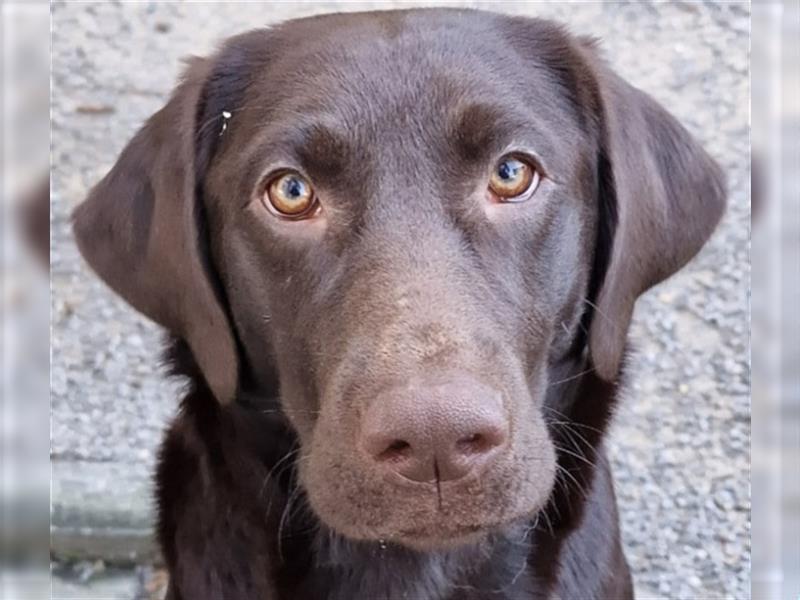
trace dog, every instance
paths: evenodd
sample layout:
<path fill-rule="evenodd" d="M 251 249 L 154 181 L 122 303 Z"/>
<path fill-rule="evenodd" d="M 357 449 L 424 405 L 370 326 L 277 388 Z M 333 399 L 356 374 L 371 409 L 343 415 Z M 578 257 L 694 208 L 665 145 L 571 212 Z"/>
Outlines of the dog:
<path fill-rule="evenodd" d="M 170 576 L 168 596 L 171 600 L 633 598 L 633 585 L 621 542 L 612 478 L 603 439 L 622 384 L 629 326 L 636 297 L 680 269 L 703 247 L 724 212 L 726 191 L 722 171 L 685 129 L 651 98 L 618 77 L 600 55 L 597 42 L 547 21 L 470 10 L 427 9 L 327 15 L 296 20 L 229 38 L 211 58 L 193 58 L 166 106 L 149 119 L 72 217 L 75 237 L 86 261 L 114 291 L 169 332 L 168 362 L 190 385 L 161 449 L 157 472 L 158 538 Z"/>

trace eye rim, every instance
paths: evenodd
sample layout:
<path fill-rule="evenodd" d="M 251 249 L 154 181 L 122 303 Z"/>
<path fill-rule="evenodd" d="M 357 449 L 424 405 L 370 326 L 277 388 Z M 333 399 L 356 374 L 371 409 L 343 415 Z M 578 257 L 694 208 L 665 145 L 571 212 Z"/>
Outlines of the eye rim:
<path fill-rule="evenodd" d="M 309 219 L 315 217 L 320 211 L 319 199 L 315 189 L 310 180 L 307 176 L 297 169 L 291 168 L 285 168 L 274 171 L 265 177 L 261 186 L 260 185 L 259 199 L 262 205 L 273 215 L 282 220 L 289 221 L 299 221 Z M 310 200 L 308 205 L 304 210 L 294 213 L 286 212 L 280 209 L 275 203 L 270 192 L 278 181 L 287 175 L 291 175 L 301 180 L 307 185 L 310 190 Z"/>
<path fill-rule="evenodd" d="M 532 197 L 541 185 L 542 181 L 545 177 L 543 170 L 535 159 L 521 152 L 512 151 L 504 154 L 494 162 L 489 175 L 489 181 L 487 185 L 487 192 L 492 200 L 497 204 L 518 203 L 526 201 Z M 504 196 L 498 193 L 492 186 L 492 181 L 496 173 L 497 167 L 506 160 L 514 160 L 521 163 L 527 167 L 530 172 L 530 179 L 521 192 L 512 195 Z"/>

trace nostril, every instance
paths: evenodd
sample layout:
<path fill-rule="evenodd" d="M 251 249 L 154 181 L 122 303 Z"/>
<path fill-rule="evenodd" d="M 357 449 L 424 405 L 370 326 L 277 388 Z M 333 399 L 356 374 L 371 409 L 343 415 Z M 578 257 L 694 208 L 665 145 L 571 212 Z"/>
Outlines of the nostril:
<path fill-rule="evenodd" d="M 377 459 L 383 461 L 392 461 L 401 459 L 407 457 L 411 452 L 411 447 L 409 443 L 403 440 L 397 439 L 387 446 L 385 450 L 378 454 Z"/>
<path fill-rule="evenodd" d="M 459 452 L 463 454 L 476 454 L 484 452 L 493 446 L 483 434 L 475 433 L 468 436 L 463 437 L 456 442 L 456 447 Z"/>
<path fill-rule="evenodd" d="M 502 428 L 485 428 L 484 430 L 464 436 L 457 440 L 456 445 L 457 452 L 463 455 L 485 454 L 494 448 L 503 444 L 506 436 Z"/>
<path fill-rule="evenodd" d="M 364 468 L 377 468 L 382 473 L 424 483 L 454 481 L 472 473 L 477 474 L 502 457 L 510 442 L 511 425 L 498 392 L 466 377 L 454 381 L 437 379 L 430 383 L 416 383 L 390 388 L 364 408 L 357 444 L 359 448 L 359 459 L 365 459 Z"/>

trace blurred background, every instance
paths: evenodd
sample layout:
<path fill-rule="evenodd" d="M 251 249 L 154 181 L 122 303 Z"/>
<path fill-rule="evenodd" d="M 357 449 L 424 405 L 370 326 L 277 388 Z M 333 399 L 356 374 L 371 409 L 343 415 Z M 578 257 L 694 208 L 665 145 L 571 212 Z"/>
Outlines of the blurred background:
<path fill-rule="evenodd" d="M 797 3 L 636 2 L 554 3 L 463 2 L 454 4 L 557 19 L 576 32 L 598 36 L 609 60 L 623 76 L 658 99 L 694 133 L 726 170 L 730 192 L 728 213 L 710 243 L 684 271 L 640 299 L 631 336 L 637 348 L 630 384 L 610 435 L 624 539 L 639 598 L 719 598 L 796 599 L 800 593 L 800 324 L 794 313 L 800 304 L 800 76 L 800 14 Z M 181 382 L 166 380 L 158 362 L 159 331 L 112 295 L 82 264 L 68 230 L 68 214 L 111 166 L 120 150 L 146 118 L 163 104 L 188 54 L 208 54 L 227 35 L 294 17 L 325 12 L 431 4 L 398 2 L 212 3 L 67 3 L 5 2 L 2 6 L 2 304 L 2 584 L 0 598 L 158 598 L 164 587 L 151 534 L 153 518 L 150 476 L 162 430 L 175 411 Z M 48 140 L 50 161 L 50 299 L 47 293 L 46 235 Z M 47 458 L 48 322 L 50 329 L 50 444 Z M 752 385 L 750 357 L 750 257 L 752 261 Z M 754 216 L 751 241 L 751 173 Z M 753 424 L 751 473 L 751 386 Z M 48 103 L 52 138 L 47 137 Z M 753 552 L 751 557 L 751 474 Z"/>
<path fill-rule="evenodd" d="M 49 364 L 48 200 L 49 86 L 48 4 L 31 2 L 27 3 L 3 3 L 0 24 L 0 110 L 2 117 L 0 132 L 0 304 L 2 370 L 0 376 L 0 596 L 3 600 L 45 598 L 50 590 L 48 574 L 48 515 L 50 472 L 48 460 Z"/>

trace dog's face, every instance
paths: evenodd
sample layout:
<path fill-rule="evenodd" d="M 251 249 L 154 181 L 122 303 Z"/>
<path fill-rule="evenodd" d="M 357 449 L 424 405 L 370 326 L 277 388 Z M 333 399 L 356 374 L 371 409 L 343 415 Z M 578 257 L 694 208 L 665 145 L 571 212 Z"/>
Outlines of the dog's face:
<path fill-rule="evenodd" d="M 555 470 L 554 453 L 540 412 L 547 383 L 547 363 L 565 354 L 583 310 L 598 214 L 594 196 L 595 143 L 581 130 L 579 117 L 547 72 L 513 59 L 514 50 L 498 36 L 487 39 L 478 53 L 456 54 L 463 32 L 426 26 L 422 15 L 411 17 L 390 36 L 382 21 L 345 21 L 326 35 L 310 24 L 280 30 L 281 59 L 264 64 L 237 105 L 227 107 L 232 114 L 204 180 L 212 247 L 236 327 L 255 377 L 277 365 L 283 407 L 303 440 L 299 472 L 315 511 L 329 524 L 346 535 L 427 543 L 461 535 L 536 511 L 548 497 Z"/>
<path fill-rule="evenodd" d="M 299 478 L 318 517 L 334 530 L 351 538 L 393 540 L 418 549 L 451 545 L 537 512 L 549 498 L 555 477 L 556 455 L 545 424 L 548 389 L 560 365 L 582 356 L 608 380 L 616 377 L 632 306 L 637 294 L 676 270 L 698 250 L 720 216 L 723 192 L 716 167 L 681 128 L 648 98 L 619 81 L 597 60 L 589 43 L 573 39 L 551 24 L 467 11 L 414 11 L 314 18 L 234 38 L 212 59 L 196 62 L 170 104 L 143 129 L 75 218 L 81 249 L 99 273 L 138 308 L 186 339 L 217 398 L 228 403 L 244 383 L 256 392 L 279 380 L 281 404 L 300 439 Z M 607 324 L 586 317 L 595 305 Z M 130 200 L 112 208 L 109 194 Z"/>

